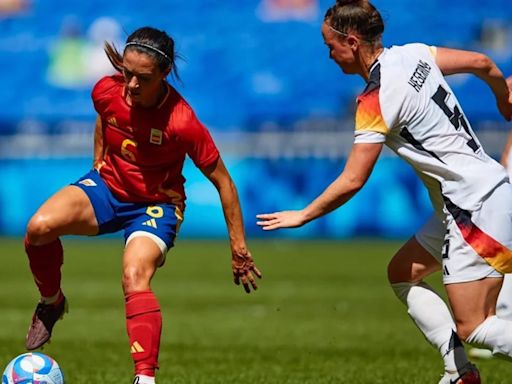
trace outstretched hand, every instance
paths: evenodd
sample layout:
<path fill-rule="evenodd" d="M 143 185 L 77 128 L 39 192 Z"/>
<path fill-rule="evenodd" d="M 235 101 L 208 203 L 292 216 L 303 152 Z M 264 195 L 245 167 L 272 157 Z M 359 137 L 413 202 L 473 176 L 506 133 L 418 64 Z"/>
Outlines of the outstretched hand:
<path fill-rule="evenodd" d="M 284 211 L 266 214 L 260 214 L 255 216 L 262 221 L 257 221 L 257 225 L 261 226 L 263 230 L 273 230 L 281 228 L 292 228 L 299 227 L 305 224 L 307 222 L 304 218 L 303 212 L 299 210 L 295 210 L 293 211 Z"/>
<path fill-rule="evenodd" d="M 252 290 L 256 290 L 257 286 L 254 275 L 261 279 L 262 275 L 258 268 L 256 267 L 254 262 L 252 256 L 248 250 L 243 252 L 238 252 L 232 251 L 232 268 L 234 279 L 234 283 L 239 286 L 241 282 L 246 292 L 250 294 L 252 286 Z"/>

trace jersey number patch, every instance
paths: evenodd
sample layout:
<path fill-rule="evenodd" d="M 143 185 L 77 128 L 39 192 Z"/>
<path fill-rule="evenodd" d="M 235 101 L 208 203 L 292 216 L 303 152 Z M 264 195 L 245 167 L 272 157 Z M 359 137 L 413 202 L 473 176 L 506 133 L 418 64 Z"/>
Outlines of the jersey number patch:
<path fill-rule="evenodd" d="M 471 131 L 468 123 L 465 117 L 461 112 L 457 105 L 455 106 L 453 112 L 446 103 L 450 95 L 440 84 L 438 88 L 432 98 L 432 100 L 441 108 L 444 113 L 449 119 L 450 122 L 457 131 L 459 131 L 461 126 L 464 128 L 465 132 L 469 135 L 470 139 L 467 141 L 467 145 L 475 152 L 479 149 L 479 146 L 473 135 Z"/>

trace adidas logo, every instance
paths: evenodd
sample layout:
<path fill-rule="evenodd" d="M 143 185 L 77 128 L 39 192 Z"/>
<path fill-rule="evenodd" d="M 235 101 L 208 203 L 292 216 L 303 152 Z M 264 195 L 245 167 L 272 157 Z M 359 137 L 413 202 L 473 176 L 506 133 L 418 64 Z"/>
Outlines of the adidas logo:
<path fill-rule="evenodd" d="M 117 121 L 115 117 L 111 117 L 113 118 L 110 118 L 106 121 L 109 121 L 107 122 L 116 127 L 118 127 L 118 125 Z"/>
<path fill-rule="evenodd" d="M 131 349 L 131 353 L 141 353 L 145 351 L 141 345 L 136 341 L 132 344 Z"/>
<path fill-rule="evenodd" d="M 156 220 L 155 219 L 152 219 L 148 220 L 142 223 L 142 225 L 147 226 L 154 227 L 152 228 L 157 228 Z"/>

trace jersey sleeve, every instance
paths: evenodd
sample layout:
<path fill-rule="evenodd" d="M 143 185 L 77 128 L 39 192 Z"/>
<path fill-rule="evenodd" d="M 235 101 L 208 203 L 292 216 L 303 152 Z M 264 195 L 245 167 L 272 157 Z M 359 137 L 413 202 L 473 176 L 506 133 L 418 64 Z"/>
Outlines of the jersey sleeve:
<path fill-rule="evenodd" d="M 93 88 L 91 95 L 94 107 L 97 113 L 101 115 L 108 105 L 110 101 L 112 92 L 116 87 L 119 80 L 119 76 L 106 76 L 101 79 L 97 82 Z"/>
<path fill-rule="evenodd" d="M 421 55 L 427 56 L 431 58 L 435 59 L 437 55 L 437 47 L 435 46 L 431 46 L 421 43 L 412 43 L 404 45 L 404 47 L 415 51 Z"/>
<path fill-rule="evenodd" d="M 189 106 L 184 106 L 182 112 L 182 121 L 177 129 L 179 138 L 183 145 L 185 146 L 187 154 L 192 160 L 197 167 L 201 169 L 210 165 L 220 157 L 219 152 L 208 130 L 197 118 Z"/>
<path fill-rule="evenodd" d="M 381 143 L 385 141 L 386 136 L 389 132 L 389 128 L 383 118 L 380 103 L 379 96 L 380 86 L 358 97 L 358 102 L 355 121 L 355 143 Z"/>

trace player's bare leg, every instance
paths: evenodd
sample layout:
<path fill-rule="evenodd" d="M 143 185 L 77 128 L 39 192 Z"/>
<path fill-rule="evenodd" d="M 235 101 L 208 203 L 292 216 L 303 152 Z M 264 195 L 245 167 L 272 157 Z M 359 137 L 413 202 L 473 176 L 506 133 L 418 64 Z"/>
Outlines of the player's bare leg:
<path fill-rule="evenodd" d="M 397 253 L 390 262 L 388 268 L 388 278 L 395 293 L 398 297 L 407 307 L 410 316 L 429 342 L 438 349 L 443 359 L 445 367 L 445 374 L 439 383 L 479 383 L 478 371 L 467 359 L 463 346 L 456 333 L 456 326 L 447 305 L 431 287 L 421 279 L 442 268 L 439 262 L 426 250 L 421 246 L 415 238 L 411 238 Z M 465 376 L 468 380 L 462 381 Z"/>
<path fill-rule="evenodd" d="M 505 320 L 512 321 L 512 275 L 505 275 L 503 279 L 503 284 L 498 297 L 496 307 L 496 316 L 501 319 Z M 486 348 L 482 348 L 472 347 L 468 352 L 469 356 L 473 358 L 480 359 L 490 359 L 494 357 L 492 351 Z"/>
<path fill-rule="evenodd" d="M 502 278 L 486 278 L 481 280 L 466 283 L 452 284 L 446 286 L 447 291 L 457 325 L 458 332 L 461 338 L 469 343 L 489 348 L 494 354 L 508 359 L 512 359 L 512 322 L 498 318 L 495 314 L 495 308 L 496 302 L 502 282 Z"/>
<path fill-rule="evenodd" d="M 126 246 L 123 258 L 123 287 L 125 295 L 126 322 L 132 356 L 135 367 L 135 376 L 134 383 L 141 384 L 155 384 L 155 372 L 158 367 L 158 360 L 162 323 L 160 306 L 150 286 L 151 280 L 157 268 L 162 262 L 162 250 L 151 237 L 139 236 L 130 239 Z"/>
<path fill-rule="evenodd" d="M 29 222 L 25 239 L 25 249 L 28 256 L 31 270 L 41 295 L 41 299 L 36 308 L 26 339 L 26 348 L 30 350 L 39 348 L 49 340 L 56 321 L 62 318 L 67 309 L 67 301 L 61 289 L 61 273 L 60 269 L 63 262 L 63 251 L 59 236 L 67 234 L 94 235 L 99 231 L 93 208 L 86 194 L 78 187 L 68 186 L 55 194 L 43 204 Z"/>
<path fill-rule="evenodd" d="M 32 217 L 28 223 L 26 236 L 30 244 L 36 246 L 44 245 L 56 240 L 59 236 L 71 234 L 76 235 L 94 235 L 98 233 L 98 225 L 92 204 L 84 191 L 78 187 L 74 186 L 67 186 L 50 197 L 38 210 Z"/>

